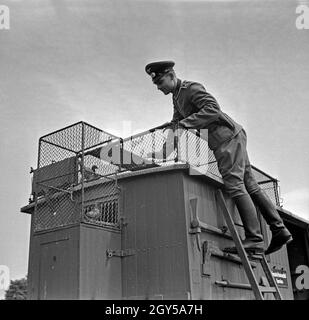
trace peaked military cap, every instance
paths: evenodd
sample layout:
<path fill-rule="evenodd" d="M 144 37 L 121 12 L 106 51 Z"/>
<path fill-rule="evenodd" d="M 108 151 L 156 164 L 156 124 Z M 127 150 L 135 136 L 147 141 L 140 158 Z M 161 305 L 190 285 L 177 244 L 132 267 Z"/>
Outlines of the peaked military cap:
<path fill-rule="evenodd" d="M 146 65 L 145 69 L 146 73 L 150 75 L 152 79 L 153 82 L 155 83 L 163 76 L 168 72 L 172 70 L 173 70 L 173 66 L 176 64 L 172 61 L 161 61 L 157 62 L 153 62 Z"/>

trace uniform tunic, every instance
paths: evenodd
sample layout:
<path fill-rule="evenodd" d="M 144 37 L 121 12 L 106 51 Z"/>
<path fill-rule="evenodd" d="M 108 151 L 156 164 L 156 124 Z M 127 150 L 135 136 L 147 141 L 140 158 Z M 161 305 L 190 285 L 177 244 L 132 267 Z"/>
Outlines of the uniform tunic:
<path fill-rule="evenodd" d="M 213 152 L 218 164 L 218 169 L 222 177 L 227 192 L 233 197 L 239 196 L 244 194 L 257 192 L 261 189 L 253 175 L 246 148 L 246 134 L 243 128 L 226 114 L 222 112 L 219 105 L 214 97 L 206 91 L 203 85 L 197 82 L 183 81 L 178 79 L 176 89 L 173 98 L 174 111 L 172 122 L 178 122 L 186 128 L 203 129 L 208 129 L 208 143 L 209 147 Z"/>

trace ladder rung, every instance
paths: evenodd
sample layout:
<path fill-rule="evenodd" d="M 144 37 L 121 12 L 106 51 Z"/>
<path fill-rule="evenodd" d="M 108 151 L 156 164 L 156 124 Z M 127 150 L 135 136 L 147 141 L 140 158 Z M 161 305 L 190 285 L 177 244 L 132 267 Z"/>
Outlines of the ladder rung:
<path fill-rule="evenodd" d="M 262 260 L 263 259 L 263 255 L 261 254 L 248 254 L 248 258 L 251 259 Z"/>
<path fill-rule="evenodd" d="M 278 292 L 277 291 L 275 287 L 269 287 L 259 286 L 260 291 L 265 293 L 269 292 L 270 293 Z"/>
<path fill-rule="evenodd" d="M 236 283 L 230 282 L 226 280 L 222 280 L 224 281 L 215 281 L 215 284 L 226 287 L 235 288 L 252 290 L 252 288 L 250 284 Z M 259 290 L 264 293 L 272 293 L 277 292 L 276 289 L 277 288 L 271 287 L 259 286 Z"/>
<path fill-rule="evenodd" d="M 217 280 L 216 282 L 215 280 L 215 284 L 223 287 L 236 288 L 241 289 L 252 290 L 252 288 L 250 284 L 240 283 L 236 283 L 225 280 L 219 281 Z"/>
<path fill-rule="evenodd" d="M 224 259 L 240 264 L 242 264 L 242 260 L 241 259 L 238 255 L 226 253 L 217 247 L 216 246 L 212 246 L 211 249 L 211 255 L 219 258 Z M 258 264 L 254 261 L 250 261 L 251 266 L 252 268 L 256 268 Z"/>

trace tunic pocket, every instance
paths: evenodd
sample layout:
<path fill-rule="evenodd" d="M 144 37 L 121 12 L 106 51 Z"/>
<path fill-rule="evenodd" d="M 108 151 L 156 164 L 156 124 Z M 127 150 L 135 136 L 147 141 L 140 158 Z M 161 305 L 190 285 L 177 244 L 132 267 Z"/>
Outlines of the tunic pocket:
<path fill-rule="evenodd" d="M 234 134 L 234 130 L 232 130 L 228 127 L 226 126 L 222 126 L 218 125 L 216 129 L 209 134 L 209 146 L 211 149 L 215 149 L 224 142 L 232 138 Z"/>

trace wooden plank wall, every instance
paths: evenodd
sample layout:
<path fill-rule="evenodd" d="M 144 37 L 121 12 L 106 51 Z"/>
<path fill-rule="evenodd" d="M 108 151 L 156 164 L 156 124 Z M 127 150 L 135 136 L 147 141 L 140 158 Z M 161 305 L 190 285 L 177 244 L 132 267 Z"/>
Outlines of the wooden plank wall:
<path fill-rule="evenodd" d="M 80 228 L 80 250 L 79 287 L 79 298 L 88 300 L 101 299 L 107 300 L 110 299 L 121 299 L 122 295 L 121 282 L 121 257 L 115 256 L 108 258 L 106 254 L 107 249 L 116 250 L 121 250 L 121 235 L 119 231 L 107 230 L 103 228 L 90 225 L 82 224 Z"/>
<path fill-rule="evenodd" d="M 288 287 L 287 288 L 283 287 L 279 288 L 284 300 L 293 300 L 294 298 L 293 293 L 293 289 L 291 276 L 291 272 L 290 268 L 287 247 L 285 246 L 278 251 L 266 257 L 268 262 L 269 262 L 271 269 L 273 268 L 278 269 L 283 269 L 287 274 Z M 269 239 L 271 239 L 271 235 L 269 232 Z"/>
<path fill-rule="evenodd" d="M 188 261 L 187 252 L 186 233 L 182 177 L 182 171 L 167 171 L 124 179 L 119 181 L 122 191 L 122 201 L 124 221 L 125 225 L 122 231 L 122 249 L 136 249 L 136 254 L 122 259 L 122 275 L 123 299 L 187 299 L 189 290 Z"/>
<path fill-rule="evenodd" d="M 231 282 L 249 284 L 242 266 L 240 264 L 222 259 L 214 256 L 211 256 L 208 268 L 209 274 L 207 277 L 200 272 L 200 280 L 197 276 L 191 277 L 192 289 L 192 297 L 199 299 L 253 299 L 254 297 L 251 290 L 221 287 L 215 284 L 215 281 L 227 280 Z M 190 225 L 191 208 L 189 203 L 190 199 L 197 198 L 197 210 L 199 218 L 202 222 L 219 229 L 226 225 L 221 210 L 216 201 L 215 193 L 217 188 L 216 184 L 212 184 L 200 177 L 186 176 L 184 182 L 185 203 L 187 220 L 187 225 Z M 202 232 L 200 236 L 201 245 L 205 241 L 220 249 L 233 245 L 233 241 L 217 233 Z M 194 238 L 188 234 L 188 242 L 192 249 L 188 251 L 190 267 L 190 274 L 196 274 L 201 269 L 201 262 L 203 257 L 202 252 L 193 246 Z M 289 264 L 286 249 L 283 249 L 277 254 L 272 255 L 271 265 L 282 266 L 286 268 L 289 275 Z M 244 232 L 240 218 L 236 208 L 231 199 L 226 197 L 227 206 L 232 214 L 235 222 L 241 226 L 236 227 L 241 237 L 244 238 Z M 291 282 L 289 278 L 289 289 L 283 288 L 280 290 L 285 299 L 292 299 Z M 264 274 L 259 263 L 254 270 L 258 280 Z M 272 295 L 267 294 L 266 298 L 272 298 Z M 265 222 L 262 220 L 263 226 L 265 229 Z"/>
<path fill-rule="evenodd" d="M 29 274 L 30 272 L 28 298 L 33 300 L 48 299 L 78 299 L 78 280 L 79 258 L 78 246 L 79 236 L 79 226 L 71 226 L 71 227 L 34 234 L 31 240 L 31 251 L 29 257 Z"/>
<path fill-rule="evenodd" d="M 217 250 L 234 244 L 232 240 L 219 230 L 227 226 L 215 197 L 218 184 L 200 176 L 190 176 L 186 170 L 168 170 L 166 171 L 130 176 L 119 180 L 122 229 L 121 234 L 117 231 L 85 225 L 79 225 L 32 234 L 31 238 L 29 258 L 29 298 L 34 299 L 42 298 L 42 281 L 47 277 L 50 282 L 53 273 L 43 271 L 42 259 L 62 259 L 66 261 L 62 266 L 64 270 L 59 289 L 67 295 L 70 287 L 69 299 L 191 299 L 253 299 L 252 290 L 221 287 L 214 282 L 227 280 L 233 282 L 248 284 L 243 268 L 239 263 L 225 260 L 214 254 L 205 260 L 202 246 L 207 244 Z M 197 199 L 197 211 L 200 221 L 220 231 L 209 233 L 202 229 L 200 234 L 191 233 L 192 208 L 189 202 L 193 199 Z M 287 250 L 284 248 L 269 257 L 272 266 L 286 269 L 290 274 Z M 85 201 L 100 199 L 105 192 L 106 187 L 98 185 L 85 190 Z M 240 218 L 232 200 L 226 197 L 227 204 L 237 225 L 237 229 L 243 238 L 244 233 Z M 133 250 L 134 254 L 123 257 L 106 258 L 106 249 Z M 289 289 L 280 289 L 285 299 L 293 299 L 291 281 L 289 277 Z M 262 269 L 258 265 L 255 269 L 258 279 L 262 274 Z M 264 222 L 262 226 L 270 238 L 269 231 Z M 66 241 L 59 246 L 58 241 Z"/>

